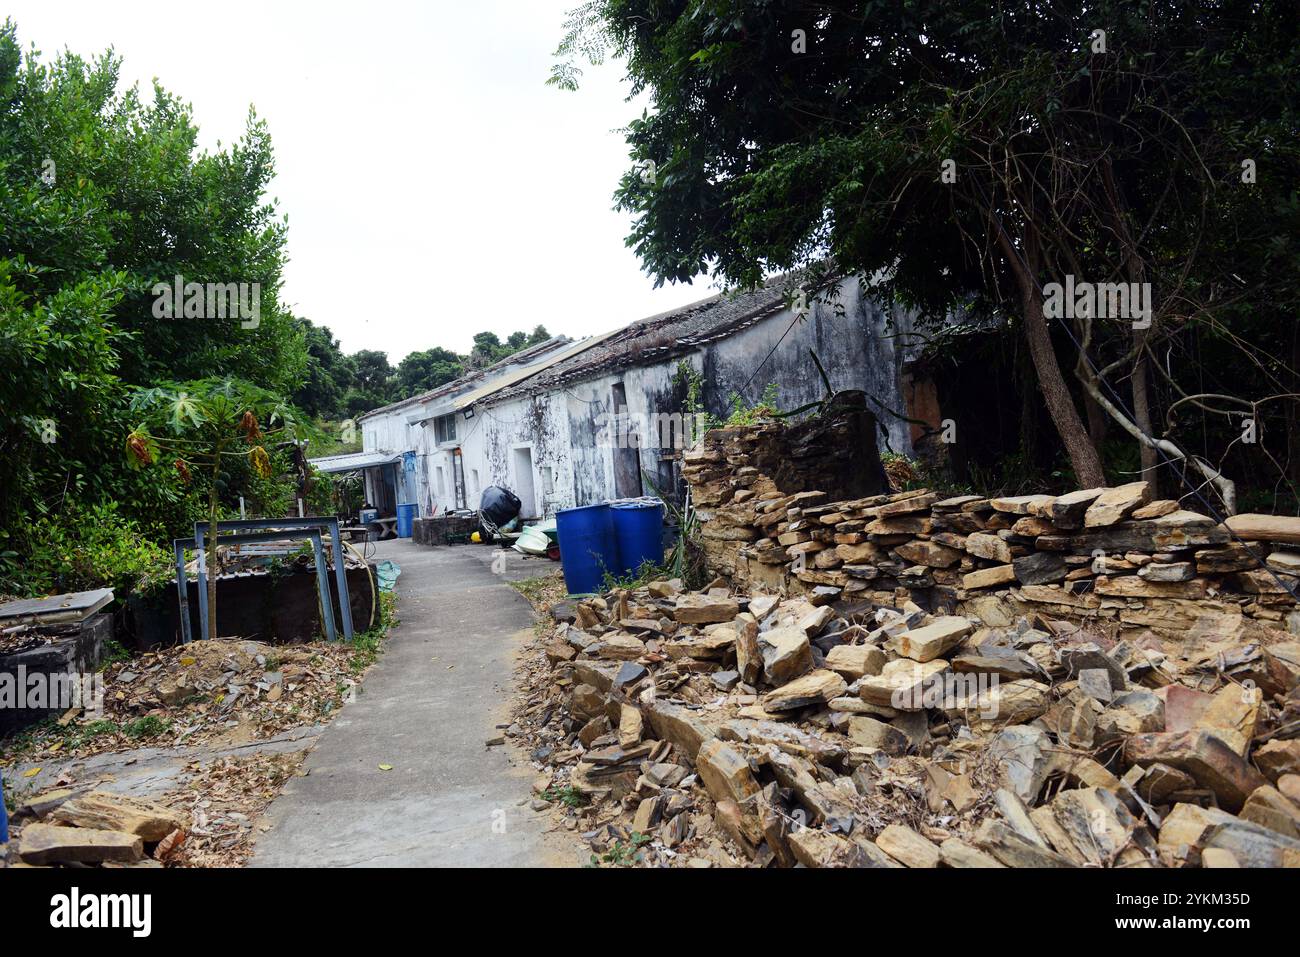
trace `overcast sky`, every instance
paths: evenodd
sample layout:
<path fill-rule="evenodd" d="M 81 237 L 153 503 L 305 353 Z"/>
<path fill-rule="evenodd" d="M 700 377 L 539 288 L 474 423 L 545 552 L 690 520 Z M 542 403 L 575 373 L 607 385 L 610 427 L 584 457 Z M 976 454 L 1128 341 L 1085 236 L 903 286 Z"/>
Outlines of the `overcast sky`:
<path fill-rule="evenodd" d="M 149 91 L 152 78 L 193 106 L 204 146 L 232 142 L 243 130 L 250 103 L 270 123 L 278 175 L 270 190 L 290 220 L 284 298 L 299 315 L 330 327 L 348 353 L 365 347 L 387 351 L 394 364 L 409 352 L 437 345 L 467 352 L 473 333 L 488 329 L 503 335 L 543 323 L 552 332 L 576 337 L 597 333 L 715 293 L 707 281 L 655 290 L 624 241 L 631 218 L 611 211 L 613 190 L 629 161 L 620 129 L 644 104 L 627 102 L 623 71 L 616 63 L 587 69 L 578 93 L 544 87 L 566 10 L 581 0 L 495 0 L 349 3 L 270 0 L 199 3 L 84 0 L 8 0 L 0 14 L 15 19 L 24 49 L 35 43 L 45 59 L 66 48 L 87 56 L 112 46 L 124 58 L 123 81 Z"/>

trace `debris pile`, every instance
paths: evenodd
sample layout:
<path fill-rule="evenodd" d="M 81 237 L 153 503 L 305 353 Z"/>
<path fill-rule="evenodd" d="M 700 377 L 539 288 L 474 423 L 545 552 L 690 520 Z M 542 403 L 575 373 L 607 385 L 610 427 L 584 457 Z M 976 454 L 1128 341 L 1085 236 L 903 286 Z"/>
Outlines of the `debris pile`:
<path fill-rule="evenodd" d="M 165 800 L 169 805 L 184 809 L 188 822 L 184 840 L 167 863 L 184 867 L 241 867 L 251 855 L 257 836 L 270 827 L 259 819 L 286 782 L 299 773 L 305 754 L 302 750 L 281 753 L 255 753 L 238 757 L 228 756 L 205 762 L 195 761 L 188 768 L 188 780 L 183 788 L 168 793 Z"/>
<path fill-rule="evenodd" d="M 181 814 L 160 804 L 102 790 L 66 788 L 46 793 L 25 802 L 14 815 L 14 866 L 159 866 L 175 857 L 184 842 L 188 820 Z"/>
<path fill-rule="evenodd" d="M 196 760 L 187 767 L 185 784 L 161 796 L 158 801 L 146 800 L 102 788 L 97 784 L 72 784 L 22 800 L 14 816 L 8 860 L 0 859 L 0 867 L 9 866 L 227 867 L 242 866 L 250 855 L 258 833 L 267 827 L 258 820 L 281 787 L 301 766 L 303 751 L 280 753 L 257 753 L 239 757 L 225 756 L 205 761 Z"/>
<path fill-rule="evenodd" d="M 736 592 L 721 578 L 699 593 L 663 580 L 562 606 L 565 620 L 537 640 L 523 669 L 524 687 L 509 733 L 526 746 L 538 771 L 535 808 L 561 810 L 564 822 L 590 844 L 594 863 L 670 866 L 1067 867 L 1300 866 L 1300 649 L 1285 631 L 1272 630 L 1257 645 L 1225 647 L 1216 660 L 1184 674 L 1101 626 L 1032 613 L 995 626 L 963 614 L 931 614 L 909 600 L 893 608 L 820 592 L 791 596 Z"/>
<path fill-rule="evenodd" d="M 354 691 L 360 671 L 353 646 L 342 642 L 274 646 L 255 641 L 218 639 L 180 645 L 109 665 L 103 672 L 103 708 L 67 715 L 55 726 L 36 730 L 22 752 L 25 760 L 43 760 L 149 746 L 170 747 L 205 744 L 235 744 L 270 738 L 289 730 L 329 720 Z"/>

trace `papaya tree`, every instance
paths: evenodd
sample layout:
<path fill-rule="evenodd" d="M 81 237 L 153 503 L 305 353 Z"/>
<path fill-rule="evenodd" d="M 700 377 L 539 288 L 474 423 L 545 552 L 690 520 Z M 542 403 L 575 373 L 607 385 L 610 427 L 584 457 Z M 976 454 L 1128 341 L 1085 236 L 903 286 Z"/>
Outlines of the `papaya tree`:
<path fill-rule="evenodd" d="M 271 466 L 267 446 L 279 441 L 305 439 L 306 429 L 290 404 L 274 393 L 239 379 L 214 377 L 180 383 L 170 383 L 134 392 L 130 406 L 139 422 L 126 438 L 125 451 L 132 467 L 144 468 L 168 459 L 180 482 L 189 485 L 198 473 L 207 478 L 207 629 L 209 637 L 216 637 L 217 532 L 223 494 L 231 480 L 227 468 L 235 459 L 246 459 L 255 473 L 270 478 Z"/>

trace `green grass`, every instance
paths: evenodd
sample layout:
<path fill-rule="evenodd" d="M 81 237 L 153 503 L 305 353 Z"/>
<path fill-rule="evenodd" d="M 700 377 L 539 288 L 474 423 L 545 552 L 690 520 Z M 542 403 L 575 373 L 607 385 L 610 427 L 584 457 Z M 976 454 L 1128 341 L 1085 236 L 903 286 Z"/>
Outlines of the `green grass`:
<path fill-rule="evenodd" d="M 350 663 L 350 670 L 355 675 L 361 674 L 377 660 L 382 649 L 382 644 L 392 626 L 397 623 L 396 608 L 397 598 L 395 592 L 379 592 L 379 606 L 375 624 L 365 631 L 355 634 L 352 640 L 353 654 Z"/>
<path fill-rule="evenodd" d="M 100 719 L 81 725 L 70 726 L 64 730 L 62 738 L 65 748 L 76 750 L 101 737 L 117 734 L 122 730 L 115 721 L 104 719 Z"/>
<path fill-rule="evenodd" d="M 576 809 L 586 806 L 589 802 L 589 798 L 572 786 L 566 786 L 562 788 L 549 788 L 540 795 L 545 801 L 562 803 L 568 807 Z"/>
<path fill-rule="evenodd" d="M 634 590 L 656 580 L 675 577 L 668 568 L 662 565 L 646 560 L 636 569 L 621 577 L 615 576 L 608 572 L 605 573 L 603 587 L 605 591 L 617 589 Z"/>
<path fill-rule="evenodd" d="M 640 848 L 652 840 L 650 836 L 638 831 L 632 831 L 629 842 L 617 841 L 602 855 L 591 854 L 589 867 L 599 867 L 605 865 L 619 867 L 625 867 L 640 863 L 642 857 Z"/>
<path fill-rule="evenodd" d="M 128 722 L 121 729 L 124 734 L 133 741 L 137 741 L 160 736 L 170 730 L 172 722 L 154 715 L 147 715 Z"/>
<path fill-rule="evenodd" d="M 532 603 L 536 604 L 544 599 L 547 588 L 554 583 L 555 573 L 553 572 L 548 574 L 520 580 L 507 582 L 510 586 L 519 592 Z"/>
<path fill-rule="evenodd" d="M 4 755 L 10 759 L 14 759 L 35 749 L 39 741 L 49 734 L 58 730 L 57 719 L 50 718 L 10 735 L 2 741 Z"/>
<path fill-rule="evenodd" d="M 116 640 L 110 639 L 103 644 L 103 656 L 97 670 L 101 673 L 113 664 L 130 660 L 132 656 L 130 652 Z"/>
<path fill-rule="evenodd" d="M 40 749 L 60 744 L 67 752 L 74 752 L 101 739 L 122 735 L 134 741 L 140 741 L 166 734 L 171 728 L 171 721 L 154 715 L 148 715 L 120 724 L 115 720 L 101 718 L 81 724 L 72 724 L 65 728 L 59 726 L 53 717 L 12 736 L 4 742 L 6 755 L 14 759 Z"/>

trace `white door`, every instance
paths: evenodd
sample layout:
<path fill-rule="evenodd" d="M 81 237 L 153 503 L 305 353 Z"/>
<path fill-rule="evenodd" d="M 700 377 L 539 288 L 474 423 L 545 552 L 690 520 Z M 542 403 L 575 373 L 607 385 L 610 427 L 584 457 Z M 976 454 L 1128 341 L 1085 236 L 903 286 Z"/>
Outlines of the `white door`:
<path fill-rule="evenodd" d="M 531 518 L 537 515 L 534 486 L 532 454 L 530 447 L 513 448 L 513 490 L 521 501 L 521 518 Z"/>

